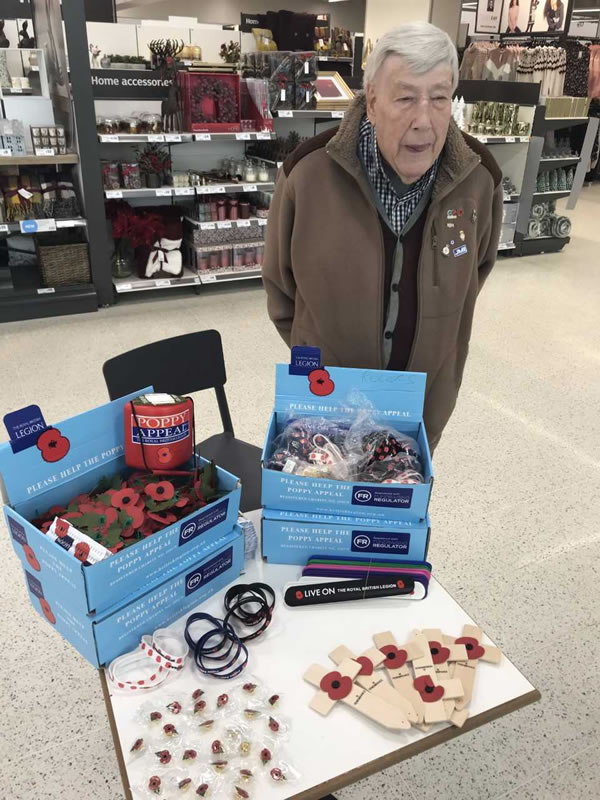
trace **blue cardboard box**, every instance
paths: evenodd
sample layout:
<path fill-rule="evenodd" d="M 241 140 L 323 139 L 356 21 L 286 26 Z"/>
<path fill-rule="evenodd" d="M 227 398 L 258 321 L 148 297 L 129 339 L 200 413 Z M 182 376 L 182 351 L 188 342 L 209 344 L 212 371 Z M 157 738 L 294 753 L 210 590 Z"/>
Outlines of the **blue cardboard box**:
<path fill-rule="evenodd" d="M 400 561 L 426 561 L 430 535 L 429 518 L 416 522 L 367 518 L 321 514 L 301 514 L 265 508 L 262 524 L 262 556 L 270 563 L 305 565 L 309 557 L 315 555 L 338 556 L 368 556 Z"/>
<path fill-rule="evenodd" d="M 311 392 L 309 379 L 306 375 L 290 374 L 290 365 L 278 364 L 276 370 L 275 406 L 268 427 L 263 453 L 262 486 L 262 503 L 265 508 L 308 513 L 338 514 L 387 520 L 419 521 L 426 518 L 433 479 L 431 457 L 423 419 L 423 411 L 426 377 L 425 373 L 414 373 L 343 368 L 327 368 L 335 388 L 329 396 L 317 396 Z M 273 441 L 282 431 L 290 417 L 314 416 L 335 419 L 352 419 L 357 410 L 348 404 L 358 391 L 374 408 L 373 418 L 376 423 L 390 425 L 415 439 L 421 449 L 425 482 L 417 485 L 400 484 L 354 483 L 301 476 L 268 469 L 265 465 L 273 450 Z"/>
<path fill-rule="evenodd" d="M 143 634 L 150 634 L 158 628 L 167 626 L 239 577 L 244 563 L 244 536 L 237 525 L 234 529 L 207 548 L 200 559 L 187 558 L 190 562 L 175 576 L 92 617 L 72 608 L 69 594 L 47 586 L 42 577 L 28 566 L 24 569 L 26 583 L 34 608 L 95 667 L 102 666 L 118 656 L 136 648 Z"/>
<path fill-rule="evenodd" d="M 14 448 L 9 442 L 0 446 L 0 470 L 9 504 L 4 510 L 14 549 L 24 568 L 35 575 L 47 591 L 57 595 L 62 592 L 70 611 L 85 614 L 98 613 L 180 572 L 183 564 L 192 559 L 198 562 L 215 542 L 232 531 L 237 522 L 241 491 L 239 479 L 217 467 L 219 487 L 225 493 L 223 497 L 157 533 L 95 564 L 85 566 L 29 522 L 56 504 L 64 504 L 78 494 L 91 490 L 104 475 L 112 476 L 127 469 L 124 458 L 124 437 L 123 406 L 140 392 L 130 395 L 56 424 L 62 436 L 69 440 L 70 448 L 65 457 L 56 462 L 46 462 L 35 444 L 24 449 Z"/>

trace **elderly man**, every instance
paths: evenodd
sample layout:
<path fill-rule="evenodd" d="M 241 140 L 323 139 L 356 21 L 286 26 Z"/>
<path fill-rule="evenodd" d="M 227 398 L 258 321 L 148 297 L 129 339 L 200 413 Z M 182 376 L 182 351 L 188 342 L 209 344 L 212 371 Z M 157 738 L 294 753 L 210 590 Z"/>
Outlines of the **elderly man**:
<path fill-rule="evenodd" d="M 452 95 L 457 83 L 458 66 L 455 47 L 446 33 L 426 22 L 400 26 L 381 37 L 369 58 L 364 75 L 365 92 L 355 98 L 339 128 L 329 130 L 299 146 L 282 166 L 270 212 L 263 272 L 270 317 L 287 344 L 320 346 L 324 365 L 427 372 L 425 419 L 430 442 L 434 448 L 455 406 L 467 354 L 476 298 L 495 261 L 502 216 L 501 172 L 486 147 L 460 131 L 451 118 Z"/>

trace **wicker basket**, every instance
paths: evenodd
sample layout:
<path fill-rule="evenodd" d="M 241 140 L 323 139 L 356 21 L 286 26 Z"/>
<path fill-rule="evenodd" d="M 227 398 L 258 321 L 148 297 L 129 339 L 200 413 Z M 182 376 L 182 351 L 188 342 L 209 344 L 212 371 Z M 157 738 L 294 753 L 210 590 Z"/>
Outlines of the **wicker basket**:
<path fill-rule="evenodd" d="M 60 286 L 82 283 L 90 283 L 91 279 L 88 252 L 88 243 L 68 244 L 48 246 L 39 246 L 39 260 L 44 284 L 49 287 Z"/>

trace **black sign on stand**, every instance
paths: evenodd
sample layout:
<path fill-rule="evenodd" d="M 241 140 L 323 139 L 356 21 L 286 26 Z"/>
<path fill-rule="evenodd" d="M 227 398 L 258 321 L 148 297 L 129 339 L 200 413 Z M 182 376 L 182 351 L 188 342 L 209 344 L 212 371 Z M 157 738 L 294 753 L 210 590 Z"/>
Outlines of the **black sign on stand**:
<path fill-rule="evenodd" d="M 251 33 L 253 28 L 267 28 L 265 15 L 255 14 L 241 13 L 240 29 L 242 32 Z"/>
<path fill-rule="evenodd" d="M 92 69 L 91 74 L 91 80 L 94 99 L 122 99 L 161 100 L 166 98 L 171 81 L 162 77 L 161 71 L 151 70 L 128 70 L 106 69 Z"/>

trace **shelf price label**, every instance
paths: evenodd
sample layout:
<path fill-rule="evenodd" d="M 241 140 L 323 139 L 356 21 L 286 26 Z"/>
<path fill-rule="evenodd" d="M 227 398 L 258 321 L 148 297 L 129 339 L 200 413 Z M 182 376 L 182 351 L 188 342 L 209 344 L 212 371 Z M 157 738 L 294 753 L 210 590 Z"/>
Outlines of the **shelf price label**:
<path fill-rule="evenodd" d="M 277 115 L 281 118 L 292 118 L 294 113 L 290 110 L 279 110 Z"/>
<path fill-rule="evenodd" d="M 130 283 L 119 283 L 121 284 L 117 284 L 116 288 L 118 293 L 123 292 L 131 291 L 132 289 L 132 284 Z"/>
<path fill-rule="evenodd" d="M 202 276 L 202 283 L 213 283 L 217 281 L 217 276 L 215 275 L 205 275 L 207 276 Z"/>
<path fill-rule="evenodd" d="M 105 193 L 106 198 L 109 199 L 122 199 L 123 197 L 123 192 L 120 190 L 107 190 Z"/>
<path fill-rule="evenodd" d="M 170 188 L 158 188 L 160 189 L 156 189 L 156 196 L 158 197 L 165 196 L 169 196 L 169 198 L 172 194 L 172 189 Z"/>
<path fill-rule="evenodd" d="M 216 226 L 216 222 L 203 222 L 201 223 L 200 224 L 200 229 L 203 230 L 215 230 Z"/>
<path fill-rule="evenodd" d="M 506 136 L 505 139 L 506 143 L 512 143 L 516 142 L 516 137 L 512 136 Z"/>
<path fill-rule="evenodd" d="M 195 276 L 197 277 L 194 277 L 192 283 L 195 284 L 200 284 L 200 280 L 199 276 Z"/>
<path fill-rule="evenodd" d="M 160 134 L 149 134 L 147 138 L 148 143 L 149 142 L 161 142 L 161 143 L 165 141 L 165 139 L 164 135 Z"/>
<path fill-rule="evenodd" d="M 180 196 L 187 196 L 194 195 L 195 191 L 194 187 L 178 187 L 174 189 L 175 195 Z M 158 197 L 158 192 L 162 190 L 156 190 Z"/>
<path fill-rule="evenodd" d="M 38 156 L 53 156 L 56 154 L 54 148 L 50 147 L 45 147 L 47 148 L 36 148 L 34 153 Z"/>
<path fill-rule="evenodd" d="M 182 139 L 181 134 L 166 134 L 164 138 L 165 142 L 169 142 L 173 143 L 178 142 L 182 142 Z"/>
<path fill-rule="evenodd" d="M 211 134 L 205 133 L 201 133 L 199 134 L 195 134 L 195 140 L 198 141 L 211 141 Z"/>
<path fill-rule="evenodd" d="M 250 140 L 251 138 L 251 134 L 247 132 L 243 132 L 239 133 L 236 133 L 235 136 L 236 140 L 240 141 L 241 140 Z"/>
<path fill-rule="evenodd" d="M 256 192 L 257 190 L 257 185 L 255 184 L 243 184 L 243 191 L 248 192 Z"/>
<path fill-rule="evenodd" d="M 251 223 L 250 220 L 238 220 L 237 222 L 237 226 L 240 227 L 250 227 Z"/>
<path fill-rule="evenodd" d="M 219 185 L 213 186 L 208 185 L 207 187 L 208 193 L 215 193 L 219 194 L 221 193 L 225 193 L 226 189 L 227 188 L 223 185 Z"/>
<path fill-rule="evenodd" d="M 20 230 L 22 233 L 29 234 L 41 232 L 51 232 L 56 231 L 56 221 L 53 219 L 40 219 L 38 220 L 26 220 L 20 221 Z"/>
<path fill-rule="evenodd" d="M 331 113 L 331 117 L 334 118 L 343 118 L 345 113 L 344 111 L 332 111 Z"/>
<path fill-rule="evenodd" d="M 256 135 L 256 139 L 259 140 L 270 140 L 271 138 L 271 133 L 267 132 L 258 132 Z"/>
<path fill-rule="evenodd" d="M 6 224 L 0 224 L 0 233 L 8 233 L 9 231 L 9 226 Z"/>
<path fill-rule="evenodd" d="M 156 280 L 155 281 L 155 287 L 159 288 L 166 287 L 170 287 L 171 285 L 171 280 L 169 279 L 158 279 Z"/>
<path fill-rule="evenodd" d="M 56 291 L 54 287 L 47 287 L 45 288 L 38 288 L 37 290 L 37 294 L 52 294 Z"/>
<path fill-rule="evenodd" d="M 258 221 L 259 226 L 266 226 L 268 220 L 265 218 L 259 218 Z"/>
<path fill-rule="evenodd" d="M 117 135 L 100 135 L 100 141 L 103 142 L 119 142 L 119 136 Z"/>
<path fill-rule="evenodd" d="M 10 157 L 14 154 L 11 152 L 13 151 L 8 148 L 0 148 L 0 157 Z"/>
<path fill-rule="evenodd" d="M 216 223 L 218 229 L 231 229 L 232 226 L 231 221 L 220 221 Z"/>
<path fill-rule="evenodd" d="M 56 220 L 56 228 L 68 228 L 77 227 L 85 224 L 83 220 L 71 219 L 64 219 L 60 220 Z"/>

